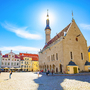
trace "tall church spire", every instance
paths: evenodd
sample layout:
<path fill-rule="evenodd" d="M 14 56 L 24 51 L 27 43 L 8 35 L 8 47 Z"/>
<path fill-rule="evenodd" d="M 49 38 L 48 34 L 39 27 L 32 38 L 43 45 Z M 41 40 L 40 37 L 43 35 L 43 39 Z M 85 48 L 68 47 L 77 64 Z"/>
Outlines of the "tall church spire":
<path fill-rule="evenodd" d="M 50 36 L 51 30 L 49 24 L 49 16 L 48 11 L 47 9 L 47 14 L 46 25 L 45 32 L 46 36 L 46 40 L 45 44 L 49 43 L 47 42 L 50 41 Z"/>
<path fill-rule="evenodd" d="M 49 19 L 48 8 L 47 10 L 47 15 L 46 26 L 45 30 L 48 29 L 50 29 L 51 31 L 49 24 Z"/>

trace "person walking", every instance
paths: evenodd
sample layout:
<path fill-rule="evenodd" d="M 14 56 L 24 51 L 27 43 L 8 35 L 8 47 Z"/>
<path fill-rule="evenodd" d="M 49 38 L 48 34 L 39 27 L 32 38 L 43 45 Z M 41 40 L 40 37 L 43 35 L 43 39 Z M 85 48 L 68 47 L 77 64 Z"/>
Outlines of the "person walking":
<path fill-rule="evenodd" d="M 39 78 L 39 69 L 37 73 L 38 75 Z"/>
<path fill-rule="evenodd" d="M 11 69 L 9 73 L 11 73 L 9 75 L 9 79 L 11 79 L 12 70 L 11 72 Z"/>
<path fill-rule="evenodd" d="M 0 76 L 1 74 L 1 69 L 0 71 Z"/>

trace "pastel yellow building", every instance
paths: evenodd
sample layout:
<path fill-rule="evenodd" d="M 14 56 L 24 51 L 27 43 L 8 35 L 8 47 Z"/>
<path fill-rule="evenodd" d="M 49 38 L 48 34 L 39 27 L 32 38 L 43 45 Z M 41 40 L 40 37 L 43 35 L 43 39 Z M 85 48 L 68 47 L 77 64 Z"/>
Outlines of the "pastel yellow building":
<path fill-rule="evenodd" d="M 34 56 L 31 57 L 27 56 L 21 56 L 21 58 L 20 65 L 21 63 L 20 67 L 22 71 L 34 71 L 35 72 L 39 70 L 39 66 L 38 57 Z"/>
<path fill-rule="evenodd" d="M 88 51 L 89 61 L 90 63 L 90 45 L 88 49 Z"/>
<path fill-rule="evenodd" d="M 38 71 L 39 69 L 39 62 L 34 60 L 32 60 L 32 68 L 34 72 Z"/>
<path fill-rule="evenodd" d="M 89 72 L 88 71 L 90 72 L 90 62 L 86 61 L 85 64 L 84 68 L 85 66 L 85 71 Z"/>
<path fill-rule="evenodd" d="M 31 71 L 32 69 L 32 58 L 30 57 L 23 57 L 23 58 L 20 63 L 21 64 L 20 67 L 21 65 L 21 70 L 24 71 Z"/>
<path fill-rule="evenodd" d="M 78 66 L 72 61 L 71 60 L 67 66 L 67 72 L 68 74 L 79 73 Z"/>

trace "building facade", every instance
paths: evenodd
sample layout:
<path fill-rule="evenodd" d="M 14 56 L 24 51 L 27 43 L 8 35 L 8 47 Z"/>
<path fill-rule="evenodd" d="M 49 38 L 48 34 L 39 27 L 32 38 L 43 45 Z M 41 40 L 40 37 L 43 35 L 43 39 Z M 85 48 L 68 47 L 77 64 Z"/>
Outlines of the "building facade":
<path fill-rule="evenodd" d="M 41 51 L 40 49 L 39 56 L 39 60 L 40 70 L 42 70 L 46 71 L 48 68 L 51 72 L 53 68 L 53 71 L 56 73 L 60 72 L 67 73 L 78 73 L 78 68 L 81 71 L 85 71 L 85 66 L 84 68 L 86 61 L 90 60 L 89 59 L 88 57 L 87 42 L 77 25 L 74 19 L 72 17 L 72 22 L 67 26 L 53 38 L 47 42 L 46 40 L 46 43 L 43 49 Z M 48 22 L 48 26 L 46 21 L 45 35 L 48 31 L 49 32 L 52 30 L 49 28 L 49 24 Z M 50 38 L 50 32 L 47 36 L 46 34 L 46 39 L 49 35 Z M 73 64 L 69 63 L 71 62 L 75 62 Z M 74 71 L 69 71 L 72 70 Z"/>
<path fill-rule="evenodd" d="M 20 67 L 22 71 L 34 71 L 34 72 L 39 70 L 39 66 L 38 55 L 36 54 L 22 53 L 18 54 L 20 55 L 20 59 L 21 59 L 20 63 Z"/>
<path fill-rule="evenodd" d="M 11 52 L 2 56 L 2 63 L 1 67 L 4 68 L 14 68 L 12 69 L 16 68 L 20 68 L 20 58 L 19 58 L 17 54 L 16 56 L 16 54 L 12 52 L 12 49 Z"/>
<path fill-rule="evenodd" d="M 22 71 L 32 71 L 32 58 L 30 57 L 24 57 L 24 55 L 20 61 L 20 67 Z"/>

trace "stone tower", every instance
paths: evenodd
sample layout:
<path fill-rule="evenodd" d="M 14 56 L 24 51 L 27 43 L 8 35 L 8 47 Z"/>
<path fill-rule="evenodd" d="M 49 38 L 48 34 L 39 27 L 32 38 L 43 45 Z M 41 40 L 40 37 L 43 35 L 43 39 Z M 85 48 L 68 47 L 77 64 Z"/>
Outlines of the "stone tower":
<path fill-rule="evenodd" d="M 0 67 L 1 69 L 2 58 L 2 54 L 0 50 Z"/>
<path fill-rule="evenodd" d="M 49 20 L 48 9 L 47 11 L 47 17 L 46 24 L 45 33 L 45 37 L 46 39 L 45 44 L 49 43 L 47 42 L 51 40 L 50 39 L 51 30 L 49 24 Z"/>

